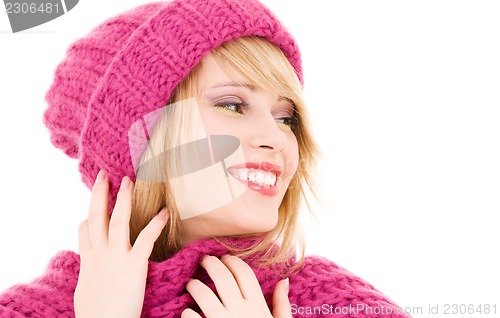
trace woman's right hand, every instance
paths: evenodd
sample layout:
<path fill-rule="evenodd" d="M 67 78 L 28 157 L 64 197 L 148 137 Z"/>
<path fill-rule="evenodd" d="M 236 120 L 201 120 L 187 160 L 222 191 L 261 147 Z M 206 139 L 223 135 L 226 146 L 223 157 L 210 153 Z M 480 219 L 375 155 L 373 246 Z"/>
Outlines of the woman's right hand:
<path fill-rule="evenodd" d="M 74 296 L 74 306 L 76 318 L 106 317 L 111 318 L 136 318 L 140 317 L 143 305 L 148 266 L 148 260 L 153 248 L 154 243 L 167 223 L 168 217 L 165 208 L 152 219 L 139 235 L 133 247 L 130 243 L 129 232 L 129 224 L 134 183 L 127 177 L 123 178 L 111 219 L 108 212 L 108 199 L 109 185 L 107 175 L 101 169 L 93 187 L 88 219 L 81 223 L 79 230 L 80 273 Z"/>
<path fill-rule="evenodd" d="M 197 279 L 193 279 L 188 282 L 186 288 L 196 302 L 207 318 L 235 317 L 240 318 L 246 317 L 253 318 L 257 317 L 282 318 L 292 318 L 291 305 L 288 298 L 289 284 L 288 279 L 284 279 L 278 282 L 275 287 L 272 300 L 273 310 L 272 315 L 269 310 L 260 285 L 258 280 L 251 267 L 238 257 L 227 255 L 222 256 L 220 259 L 214 256 L 207 255 L 201 260 L 200 264 L 208 273 L 215 285 L 217 294 L 212 291 L 209 287 Z M 182 318 L 201 318 L 201 315 L 190 308 L 186 308 L 181 315 Z"/>

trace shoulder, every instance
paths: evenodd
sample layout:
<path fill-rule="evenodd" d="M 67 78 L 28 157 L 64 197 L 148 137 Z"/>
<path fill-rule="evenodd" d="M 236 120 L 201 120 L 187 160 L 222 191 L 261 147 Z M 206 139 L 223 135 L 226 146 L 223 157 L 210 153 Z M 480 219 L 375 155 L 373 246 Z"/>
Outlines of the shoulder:
<path fill-rule="evenodd" d="M 70 251 L 60 251 L 50 260 L 45 272 L 39 277 L 28 283 L 19 284 L 11 287 L 0 294 L 0 317 L 18 318 L 23 317 L 73 317 L 73 297 L 78 279 L 80 255 Z"/>
<path fill-rule="evenodd" d="M 409 317 L 404 311 L 369 283 L 333 262 L 323 257 L 317 256 L 306 257 L 300 270 L 290 278 L 290 300 L 295 314 L 304 314 L 312 317 L 319 316 L 323 317 L 331 315 L 338 317 Z"/>

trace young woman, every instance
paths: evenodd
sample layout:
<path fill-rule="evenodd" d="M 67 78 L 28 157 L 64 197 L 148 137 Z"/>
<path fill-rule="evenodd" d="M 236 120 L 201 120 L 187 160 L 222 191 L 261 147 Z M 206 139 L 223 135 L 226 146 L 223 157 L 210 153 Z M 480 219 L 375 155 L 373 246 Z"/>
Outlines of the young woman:
<path fill-rule="evenodd" d="M 341 316 L 348 317 L 407 317 L 405 313 L 368 283 L 322 257 L 304 257 L 297 221 L 301 202 L 308 187 L 312 190 L 314 166 L 318 151 L 310 131 L 307 110 L 301 95 L 302 77 L 300 54 L 294 39 L 266 7 L 254 0 L 178 0 L 144 5 L 108 20 L 71 46 L 64 61 L 57 68 L 54 81 L 46 96 L 49 106 L 43 117 L 53 144 L 71 157 L 78 158 L 82 179 L 92 192 L 88 218 L 80 226 L 79 254 L 62 251 L 51 261 L 46 274 L 29 284 L 15 286 L 0 296 L 0 317 L 242 317 Z"/>

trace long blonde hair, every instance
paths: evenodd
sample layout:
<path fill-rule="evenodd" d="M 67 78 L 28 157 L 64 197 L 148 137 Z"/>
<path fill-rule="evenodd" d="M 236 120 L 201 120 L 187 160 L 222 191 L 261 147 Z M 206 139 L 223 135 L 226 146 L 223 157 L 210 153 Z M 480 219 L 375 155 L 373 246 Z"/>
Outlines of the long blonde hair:
<path fill-rule="evenodd" d="M 275 93 L 293 101 L 299 123 L 294 132 L 298 142 L 299 154 L 299 163 L 297 171 L 290 183 L 278 211 L 278 220 L 274 229 L 263 234 L 258 244 L 244 250 L 231 249 L 235 255 L 243 256 L 258 253 L 265 255 L 261 260 L 262 266 L 286 261 L 295 254 L 299 265 L 304 258 L 304 243 L 298 222 L 300 209 L 303 198 L 310 210 L 306 189 L 316 197 L 313 174 L 316 170 L 317 159 L 320 153 L 310 129 L 309 117 L 302 96 L 302 89 L 294 69 L 280 49 L 263 38 L 254 36 L 240 38 L 224 43 L 210 53 L 221 66 L 227 68 L 228 64 L 240 73 L 255 86 Z M 183 110 L 187 108 L 179 105 L 175 107 L 165 107 L 165 113 L 159 120 L 151 137 L 149 146 L 150 152 L 146 151 L 141 160 L 141 164 L 151 159 L 152 154 L 164 154 L 155 164 L 141 165 L 138 171 L 133 200 L 130 227 L 131 242 L 135 242 L 137 236 L 162 207 L 167 207 L 170 214 L 168 223 L 155 243 L 150 261 L 162 261 L 168 258 L 182 248 L 184 244 L 182 240 L 183 225 L 173 198 L 169 182 L 148 182 L 150 178 L 158 180 L 168 180 L 168 171 L 174 171 L 178 154 L 169 152 L 168 156 L 163 149 L 171 149 L 173 145 L 179 145 L 188 133 L 191 113 Z M 199 94 L 200 84 L 197 80 L 201 67 L 199 63 L 176 89 L 169 103 L 187 103 Z M 279 249 L 271 251 L 273 245 L 278 243 Z M 168 122 L 177 124 L 173 125 L 164 124 Z"/>

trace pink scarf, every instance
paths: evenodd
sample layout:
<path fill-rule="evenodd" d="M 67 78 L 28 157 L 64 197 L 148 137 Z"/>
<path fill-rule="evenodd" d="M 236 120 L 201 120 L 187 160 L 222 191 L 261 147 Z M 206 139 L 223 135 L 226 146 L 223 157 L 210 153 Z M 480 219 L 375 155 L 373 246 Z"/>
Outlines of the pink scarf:
<path fill-rule="evenodd" d="M 369 284 L 328 260 L 317 256 L 308 256 L 300 270 L 289 276 L 290 287 L 289 296 L 293 317 L 410 317 L 405 312 Z M 197 278 L 215 290 L 213 283 L 199 263 L 202 256 L 209 254 L 219 257 L 229 252 L 227 248 L 215 240 L 201 240 L 188 245 L 170 258 L 162 262 L 149 262 L 149 268 L 143 309 L 141 317 L 178 317 L 185 308 L 190 307 L 200 312 L 199 308 L 185 288 L 190 277 Z M 30 283 L 13 286 L 0 295 L 0 317 L 5 318 L 36 317 L 74 317 L 73 306 L 73 295 L 78 280 L 80 256 L 72 251 L 60 251 L 50 262 L 44 274 Z M 285 268 L 284 264 L 275 267 L 257 268 L 255 260 L 245 260 L 253 269 L 260 283 L 265 298 L 270 306 L 275 285 L 281 278 Z M 247 246 L 253 241 L 241 238 L 229 241 L 239 246 Z"/>

